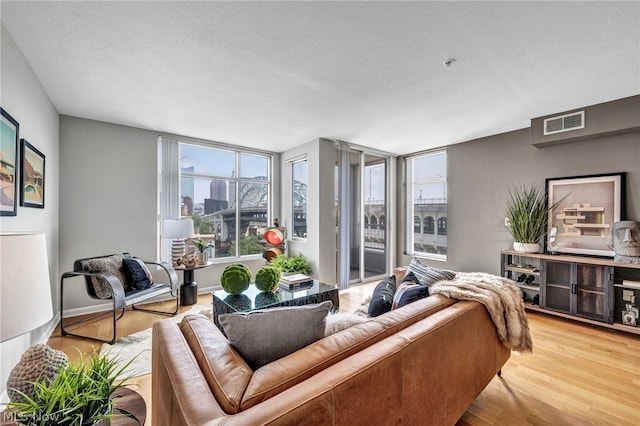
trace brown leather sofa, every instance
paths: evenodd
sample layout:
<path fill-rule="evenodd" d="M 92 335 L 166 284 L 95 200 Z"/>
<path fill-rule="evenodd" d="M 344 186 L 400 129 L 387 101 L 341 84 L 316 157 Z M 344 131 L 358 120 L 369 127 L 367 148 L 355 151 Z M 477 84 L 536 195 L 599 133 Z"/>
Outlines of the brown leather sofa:
<path fill-rule="evenodd" d="M 180 325 L 169 319 L 156 322 L 153 328 L 152 420 L 154 425 L 351 425 L 355 424 L 370 425 L 400 424 L 409 425 L 454 425 L 509 358 L 511 352 L 499 340 L 492 322 L 484 306 L 476 302 L 457 301 L 436 294 L 322 339 L 292 354 L 252 371 L 210 319 L 199 315 L 187 316 Z"/>

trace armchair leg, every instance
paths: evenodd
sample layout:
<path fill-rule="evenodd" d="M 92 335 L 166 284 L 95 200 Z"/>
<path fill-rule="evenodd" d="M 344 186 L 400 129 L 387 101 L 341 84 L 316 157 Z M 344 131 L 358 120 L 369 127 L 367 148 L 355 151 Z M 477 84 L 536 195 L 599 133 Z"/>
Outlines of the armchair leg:
<path fill-rule="evenodd" d="M 61 334 L 64 336 L 70 336 L 89 339 L 105 343 L 113 344 L 116 339 L 116 321 L 120 319 L 124 314 L 125 309 L 123 307 L 120 311 L 118 316 L 116 310 L 105 312 L 100 313 L 87 318 L 70 323 L 64 324 L 64 317 L 61 315 L 60 325 L 61 329 Z M 90 321 L 107 315 L 112 315 L 112 329 L 113 331 L 112 338 L 109 340 L 91 336 L 78 334 L 69 332 L 66 328 L 72 326 L 88 322 Z"/>
<path fill-rule="evenodd" d="M 118 316 L 117 313 L 118 310 L 115 306 L 115 302 L 112 310 L 107 312 L 102 312 L 84 319 L 65 324 L 64 319 L 64 281 L 67 277 L 65 273 L 60 280 L 60 304 L 61 316 L 60 320 L 61 336 L 70 336 L 89 339 L 105 343 L 113 344 L 116 339 L 116 323 L 124 314 L 126 308 L 121 308 Z M 91 336 L 78 334 L 69 332 L 66 327 L 82 324 L 107 315 L 112 315 L 112 330 L 113 332 L 111 340 L 102 339 Z"/>

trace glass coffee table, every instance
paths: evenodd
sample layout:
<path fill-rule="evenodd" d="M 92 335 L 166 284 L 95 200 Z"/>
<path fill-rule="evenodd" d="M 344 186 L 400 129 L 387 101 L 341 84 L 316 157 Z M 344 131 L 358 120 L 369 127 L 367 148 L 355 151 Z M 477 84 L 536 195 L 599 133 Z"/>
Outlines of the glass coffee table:
<path fill-rule="evenodd" d="M 244 293 L 237 295 L 233 295 L 228 293 L 223 290 L 219 290 L 212 293 L 213 299 L 213 316 L 214 322 L 221 331 L 222 328 L 218 320 L 218 315 L 223 314 L 241 312 L 248 312 L 252 310 L 286 306 L 297 306 L 320 303 L 329 299 L 333 304 L 332 311 L 337 312 L 339 309 L 339 299 L 338 288 L 333 285 L 329 285 L 313 279 L 313 282 L 290 290 L 279 286 L 275 292 L 260 292 L 253 283 Z"/>

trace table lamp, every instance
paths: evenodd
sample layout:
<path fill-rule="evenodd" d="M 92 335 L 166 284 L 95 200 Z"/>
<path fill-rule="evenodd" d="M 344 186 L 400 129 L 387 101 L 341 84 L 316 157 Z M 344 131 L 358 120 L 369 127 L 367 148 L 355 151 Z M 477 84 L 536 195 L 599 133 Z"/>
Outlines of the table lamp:
<path fill-rule="evenodd" d="M 45 324 L 53 318 L 53 313 L 48 260 L 45 233 L 23 232 L 0 233 L 0 343 L 33 330 Z"/>
<path fill-rule="evenodd" d="M 171 252 L 172 262 L 173 266 L 177 264 L 177 259 L 181 258 L 185 253 L 185 239 L 194 237 L 194 228 L 192 218 L 186 219 L 165 219 L 163 222 L 162 233 L 162 237 L 168 239 L 172 240 Z"/>

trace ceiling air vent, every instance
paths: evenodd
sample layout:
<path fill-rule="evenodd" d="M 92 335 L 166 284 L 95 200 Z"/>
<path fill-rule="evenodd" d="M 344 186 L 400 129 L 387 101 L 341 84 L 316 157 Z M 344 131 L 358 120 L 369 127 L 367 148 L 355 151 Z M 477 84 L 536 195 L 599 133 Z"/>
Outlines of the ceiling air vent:
<path fill-rule="evenodd" d="M 548 118 L 544 120 L 544 135 L 548 135 L 563 132 L 585 128 L 584 119 L 585 111 L 581 111 L 579 112 L 572 113 L 564 115 Z"/>

